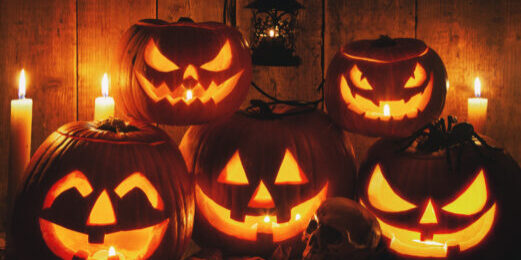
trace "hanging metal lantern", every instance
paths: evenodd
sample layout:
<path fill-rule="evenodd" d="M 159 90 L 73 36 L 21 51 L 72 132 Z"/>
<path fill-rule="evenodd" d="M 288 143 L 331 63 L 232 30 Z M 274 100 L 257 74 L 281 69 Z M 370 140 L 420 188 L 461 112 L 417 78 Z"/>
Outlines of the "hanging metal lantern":
<path fill-rule="evenodd" d="M 295 55 L 295 38 L 296 18 L 299 9 L 304 8 L 301 4 L 294 0 L 256 0 L 245 7 L 252 9 L 253 15 L 253 29 L 251 43 L 253 64 L 271 66 L 296 66 L 300 64 L 300 57 Z"/>

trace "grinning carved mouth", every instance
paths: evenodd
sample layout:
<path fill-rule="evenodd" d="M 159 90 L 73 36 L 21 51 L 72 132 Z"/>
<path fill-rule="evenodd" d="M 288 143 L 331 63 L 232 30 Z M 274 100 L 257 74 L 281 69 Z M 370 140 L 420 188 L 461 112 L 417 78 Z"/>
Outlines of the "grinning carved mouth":
<path fill-rule="evenodd" d="M 232 92 L 241 76 L 244 70 L 242 70 L 237 73 L 218 85 L 213 80 L 207 89 L 206 89 L 199 83 L 194 87 L 190 89 L 192 91 L 187 94 L 188 89 L 182 85 L 178 86 L 175 90 L 171 91 L 164 81 L 159 87 L 155 87 L 147 78 L 137 71 L 134 72 L 142 89 L 146 92 L 148 96 L 156 102 L 167 99 L 170 104 L 174 105 L 181 101 L 188 105 L 197 100 L 204 104 L 210 100 L 217 104 Z"/>
<path fill-rule="evenodd" d="M 424 111 L 431 97 L 433 85 L 433 76 L 431 72 L 430 79 L 423 92 L 417 94 L 412 97 L 406 102 L 404 100 L 390 101 L 380 101 L 377 107 L 371 100 L 365 98 L 360 95 L 355 94 L 354 97 L 349 85 L 344 75 L 341 75 L 341 94 L 346 104 L 348 104 L 348 109 L 367 118 L 376 120 L 379 119 L 385 121 L 392 119 L 401 120 L 405 117 L 410 118 L 415 118 L 419 113 Z M 386 106 L 389 109 L 386 111 Z"/>
<path fill-rule="evenodd" d="M 312 198 L 296 206 L 291 209 L 291 217 L 289 221 L 284 223 L 277 223 L 277 217 L 272 215 L 262 216 L 258 216 L 246 215 L 244 222 L 236 221 L 230 217 L 231 211 L 221 206 L 206 195 L 198 185 L 196 185 L 196 202 L 198 208 L 212 226 L 224 234 L 246 240 L 253 241 L 257 241 L 257 233 L 272 234 L 273 242 L 278 242 L 286 240 L 300 234 L 307 226 L 310 220 L 322 202 L 326 199 L 328 184 L 326 184 L 319 193 Z"/>
<path fill-rule="evenodd" d="M 50 250 L 56 255 L 63 259 L 72 259 L 78 253 L 82 251 L 90 256 L 102 250 L 108 250 L 111 245 L 119 252 L 126 256 L 126 259 L 146 259 L 150 257 L 161 243 L 163 237 L 168 226 L 169 218 L 158 224 L 140 229 L 122 231 L 105 234 L 103 243 L 89 243 L 89 235 L 68 229 L 44 219 L 40 218 L 39 220 L 43 238 Z"/>
<path fill-rule="evenodd" d="M 399 228 L 386 223 L 377 217 L 384 236 L 391 240 L 389 247 L 393 250 L 401 254 L 422 257 L 446 257 L 449 247 L 459 246 L 459 251 L 464 251 L 478 244 L 483 240 L 490 230 L 494 222 L 496 209 L 496 203 L 492 207 L 477 220 L 464 229 L 451 233 L 446 233 L 434 234 L 431 240 L 421 240 L 421 234 L 420 232 Z"/>

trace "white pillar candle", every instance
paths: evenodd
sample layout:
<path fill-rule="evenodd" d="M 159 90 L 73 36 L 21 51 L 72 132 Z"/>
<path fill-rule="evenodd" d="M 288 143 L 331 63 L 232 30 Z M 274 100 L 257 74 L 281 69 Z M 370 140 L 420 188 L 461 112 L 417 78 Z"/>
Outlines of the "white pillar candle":
<path fill-rule="evenodd" d="M 477 76 L 474 83 L 475 98 L 468 98 L 468 102 L 467 121 L 474 126 L 474 129 L 478 132 L 484 131 L 483 130 L 486 120 L 488 101 L 488 99 L 481 97 L 481 82 Z"/>
<path fill-rule="evenodd" d="M 113 98 L 108 95 L 108 87 L 109 89 L 108 77 L 106 73 L 105 73 L 102 80 L 102 97 L 97 97 L 95 100 L 95 107 L 94 120 L 102 120 L 107 119 L 114 116 L 114 111 L 115 103 Z"/>

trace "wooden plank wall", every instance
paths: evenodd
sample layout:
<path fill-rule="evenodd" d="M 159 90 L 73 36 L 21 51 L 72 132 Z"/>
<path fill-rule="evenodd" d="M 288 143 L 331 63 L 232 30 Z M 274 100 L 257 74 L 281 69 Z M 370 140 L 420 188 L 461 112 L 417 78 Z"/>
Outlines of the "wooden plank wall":
<path fill-rule="evenodd" d="M 297 50 L 303 61 L 301 67 L 289 68 L 254 66 L 253 80 L 270 94 L 283 99 L 315 100 L 321 96 L 315 89 L 320 83 L 329 62 L 340 46 L 352 40 L 377 37 L 382 34 L 398 37 L 416 37 L 423 40 L 440 54 L 446 65 L 451 85 L 443 115 L 453 114 L 464 120 L 466 113 L 466 99 L 472 95 L 472 84 L 474 77 L 479 75 L 482 79 L 485 97 L 489 98 L 489 120 L 484 132 L 509 150 L 517 160 L 521 160 L 521 124 L 515 120 L 521 116 L 521 106 L 517 104 L 521 96 L 521 72 L 521 2 L 514 0 L 460 0 L 342 0 L 301 0 L 305 7 L 298 15 Z M 16 98 L 17 74 L 23 66 L 29 75 L 28 96 L 34 99 L 33 134 L 33 152 L 44 139 L 59 126 L 72 120 L 87 120 L 92 118 L 94 98 L 99 95 L 101 75 L 110 67 L 111 56 L 120 36 L 132 23 L 145 18 L 158 18 L 175 22 L 179 17 L 190 16 L 196 21 L 221 21 L 224 0 L 106 0 L 102 1 L 80 0 L 2 0 L 0 4 L 0 35 L 4 41 L 0 53 L 0 200 L 5 201 L 7 177 L 9 130 L 9 100 Z M 250 38 L 251 12 L 244 7 L 252 0 L 237 0 L 237 25 L 246 37 Z M 358 155 L 362 155 L 375 139 L 349 133 Z M 179 141 L 187 127 L 165 127 L 175 140 Z M 248 98 L 261 98 L 259 94 L 252 89 Z M 5 203 L 0 203 L 0 212 L 5 212 Z M 4 214 L 0 214 L 0 221 L 4 224 Z"/>

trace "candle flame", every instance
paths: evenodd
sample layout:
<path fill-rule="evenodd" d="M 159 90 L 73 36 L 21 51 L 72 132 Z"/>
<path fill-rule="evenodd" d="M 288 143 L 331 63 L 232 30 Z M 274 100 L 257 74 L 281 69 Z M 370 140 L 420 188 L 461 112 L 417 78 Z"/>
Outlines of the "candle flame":
<path fill-rule="evenodd" d="M 108 256 L 116 256 L 116 251 L 114 247 L 112 246 L 111 245 L 108 252 Z"/>
<path fill-rule="evenodd" d="M 269 216 L 265 216 L 264 221 L 265 222 L 267 223 L 270 222 L 270 217 Z"/>
<path fill-rule="evenodd" d="M 187 101 L 192 99 L 193 97 L 193 91 L 190 89 L 188 89 L 185 94 L 185 98 Z"/>
<path fill-rule="evenodd" d="M 22 68 L 19 79 L 19 84 L 18 95 L 20 99 L 21 99 L 25 98 L 26 90 L 26 81 L 24 68 L 23 70 Z"/>
<path fill-rule="evenodd" d="M 479 78 L 480 77 L 476 77 L 474 83 L 474 92 L 476 97 L 480 97 L 481 95 L 481 82 Z"/>
<path fill-rule="evenodd" d="M 295 218 L 297 221 L 301 219 L 301 215 L 297 213 L 295 217 Z"/>
<path fill-rule="evenodd" d="M 450 84 L 448 80 L 446 82 L 446 90 L 448 91 L 450 87 Z"/>
<path fill-rule="evenodd" d="M 102 81 L 102 94 L 105 98 L 106 97 L 108 96 L 109 88 L 109 83 L 107 74 L 106 72 L 103 76 Z"/>
<path fill-rule="evenodd" d="M 391 115 L 390 110 L 390 106 L 387 104 L 384 105 L 384 110 L 383 112 L 384 116 L 389 117 Z"/>

